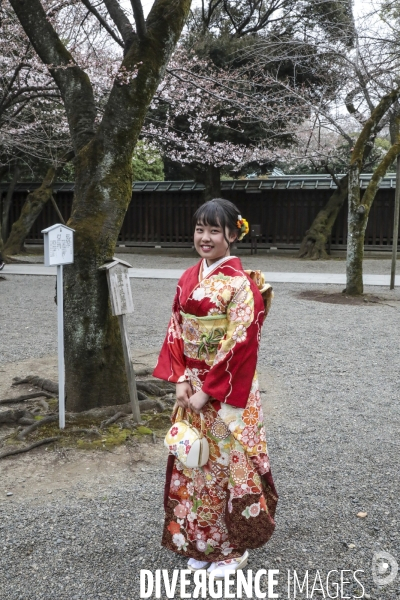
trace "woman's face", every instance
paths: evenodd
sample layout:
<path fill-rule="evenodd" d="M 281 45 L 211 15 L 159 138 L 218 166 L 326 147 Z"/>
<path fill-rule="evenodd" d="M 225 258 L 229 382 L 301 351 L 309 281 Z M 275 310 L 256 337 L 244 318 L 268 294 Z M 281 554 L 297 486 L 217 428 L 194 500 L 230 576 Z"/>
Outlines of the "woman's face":
<path fill-rule="evenodd" d="M 223 257 L 230 255 L 230 247 L 224 236 L 222 227 L 202 224 L 203 223 L 197 223 L 194 234 L 194 245 L 196 250 L 201 257 L 206 259 L 209 266 Z M 231 233 L 226 229 L 226 237 L 231 244 L 237 237 L 235 233 Z"/>

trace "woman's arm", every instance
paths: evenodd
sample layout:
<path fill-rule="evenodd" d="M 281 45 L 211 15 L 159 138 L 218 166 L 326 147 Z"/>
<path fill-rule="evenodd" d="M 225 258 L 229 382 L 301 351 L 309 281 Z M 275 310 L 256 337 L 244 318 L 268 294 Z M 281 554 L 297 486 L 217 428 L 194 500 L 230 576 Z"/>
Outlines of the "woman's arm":
<path fill-rule="evenodd" d="M 182 321 L 180 311 L 180 306 L 179 297 L 180 289 L 179 285 L 173 302 L 172 313 L 168 326 L 167 332 L 158 360 L 157 364 L 153 372 L 154 376 L 160 379 L 177 383 L 186 382 L 185 367 L 185 363 L 183 350 L 182 329 Z"/>

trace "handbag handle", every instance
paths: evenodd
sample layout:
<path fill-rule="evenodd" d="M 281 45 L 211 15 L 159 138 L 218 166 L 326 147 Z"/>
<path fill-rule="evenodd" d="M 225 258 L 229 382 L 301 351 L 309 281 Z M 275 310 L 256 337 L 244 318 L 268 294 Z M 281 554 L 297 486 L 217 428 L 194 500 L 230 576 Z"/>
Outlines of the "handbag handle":
<path fill-rule="evenodd" d="M 176 421 L 182 421 L 186 420 L 184 417 L 184 413 L 187 410 L 180 406 L 179 406 L 177 411 L 176 414 Z M 200 432 L 204 437 L 205 435 L 206 429 L 206 425 L 204 416 L 203 412 L 200 412 L 200 417 L 201 423 Z M 189 423 L 192 424 L 190 419 L 188 418 Z"/>

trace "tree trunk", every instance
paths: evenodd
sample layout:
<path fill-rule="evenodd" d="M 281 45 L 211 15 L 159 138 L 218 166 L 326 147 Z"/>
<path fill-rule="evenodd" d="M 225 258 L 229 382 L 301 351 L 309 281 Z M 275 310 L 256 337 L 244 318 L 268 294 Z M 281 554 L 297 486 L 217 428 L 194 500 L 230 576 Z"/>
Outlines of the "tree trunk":
<path fill-rule="evenodd" d="M 361 200 L 360 183 L 360 167 L 362 162 L 357 154 L 353 153 L 352 161 L 350 166 L 349 175 L 348 228 L 346 274 L 346 293 L 353 295 L 361 295 L 363 291 L 363 266 L 364 242 L 369 213 L 381 181 L 395 158 L 400 154 L 400 115 L 395 114 L 394 118 L 396 122 L 397 138 L 374 171 Z"/>
<path fill-rule="evenodd" d="M 323 209 L 319 211 L 311 226 L 307 231 L 302 241 L 298 256 L 301 258 L 309 258 L 314 260 L 327 258 L 326 246 L 334 224 L 339 212 L 343 205 L 348 195 L 348 176 L 344 176 L 339 182 L 339 186 L 334 192 Z"/>
<path fill-rule="evenodd" d="M 66 405 L 68 410 L 77 412 L 100 406 L 122 404 L 130 402 L 118 321 L 117 317 L 111 315 L 106 274 L 98 268 L 112 258 L 125 213 L 131 198 L 132 190 L 132 176 L 130 154 L 125 160 L 117 161 L 118 155 L 110 158 L 96 138 L 82 150 L 76 161 L 76 179 L 72 215 L 67 225 L 75 230 L 74 264 L 64 268 L 65 316 L 64 320 L 66 379 Z"/>
<path fill-rule="evenodd" d="M 53 184 L 57 174 L 67 161 L 73 157 L 73 152 L 67 154 L 61 165 L 60 164 L 57 168 L 53 166 L 49 168 L 39 188 L 28 194 L 27 198 L 23 206 L 18 220 L 14 222 L 9 236 L 4 247 L 4 255 L 9 256 L 21 253 L 25 250 L 24 246 L 25 240 L 31 228 L 45 205 L 50 199 L 52 195 Z"/>
<path fill-rule="evenodd" d="M 221 197 L 221 189 L 220 172 L 220 168 L 212 165 L 197 165 L 193 167 L 194 171 L 194 175 L 195 181 L 204 184 L 205 188 L 203 196 L 205 202 L 212 199 Z"/>
<path fill-rule="evenodd" d="M 346 293 L 350 295 L 359 295 L 363 294 L 363 269 L 362 269 L 364 253 L 364 239 L 369 210 L 362 204 L 360 204 L 360 196 L 359 169 L 357 164 L 353 164 L 350 168 L 349 175 L 348 216 L 347 258 L 346 267 Z"/>
<path fill-rule="evenodd" d="M 2 208 L 1 234 L 1 237 L 4 241 L 7 237 L 8 231 L 9 213 L 12 201 L 14 190 L 19 176 L 20 170 L 17 164 L 14 169 L 13 176 L 8 188 L 7 192 Z"/>

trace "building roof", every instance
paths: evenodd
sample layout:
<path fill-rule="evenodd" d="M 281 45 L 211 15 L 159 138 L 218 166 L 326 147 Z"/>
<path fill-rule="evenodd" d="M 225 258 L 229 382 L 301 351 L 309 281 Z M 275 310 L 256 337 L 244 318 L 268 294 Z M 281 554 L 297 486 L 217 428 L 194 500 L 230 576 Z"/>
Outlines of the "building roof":
<path fill-rule="evenodd" d="M 221 180 L 221 190 L 236 190 L 248 193 L 260 193 L 264 190 L 275 189 L 326 189 L 335 189 L 337 186 L 330 175 L 320 174 L 316 175 L 293 175 L 273 176 L 263 179 L 255 179 Z M 133 181 L 133 192 L 195 192 L 204 190 L 204 185 L 187 179 L 186 181 Z M 396 173 L 384 177 L 380 183 L 380 189 L 396 189 Z M 32 191 L 41 185 L 37 182 L 24 182 L 15 185 L 15 191 Z M 53 186 L 54 193 L 74 190 L 74 183 L 58 183 Z M 361 174 L 360 178 L 362 190 L 366 188 L 372 174 Z M 0 187 L 0 191 L 6 191 L 9 185 L 2 183 Z M 343 174 L 336 177 L 341 178 Z"/>

